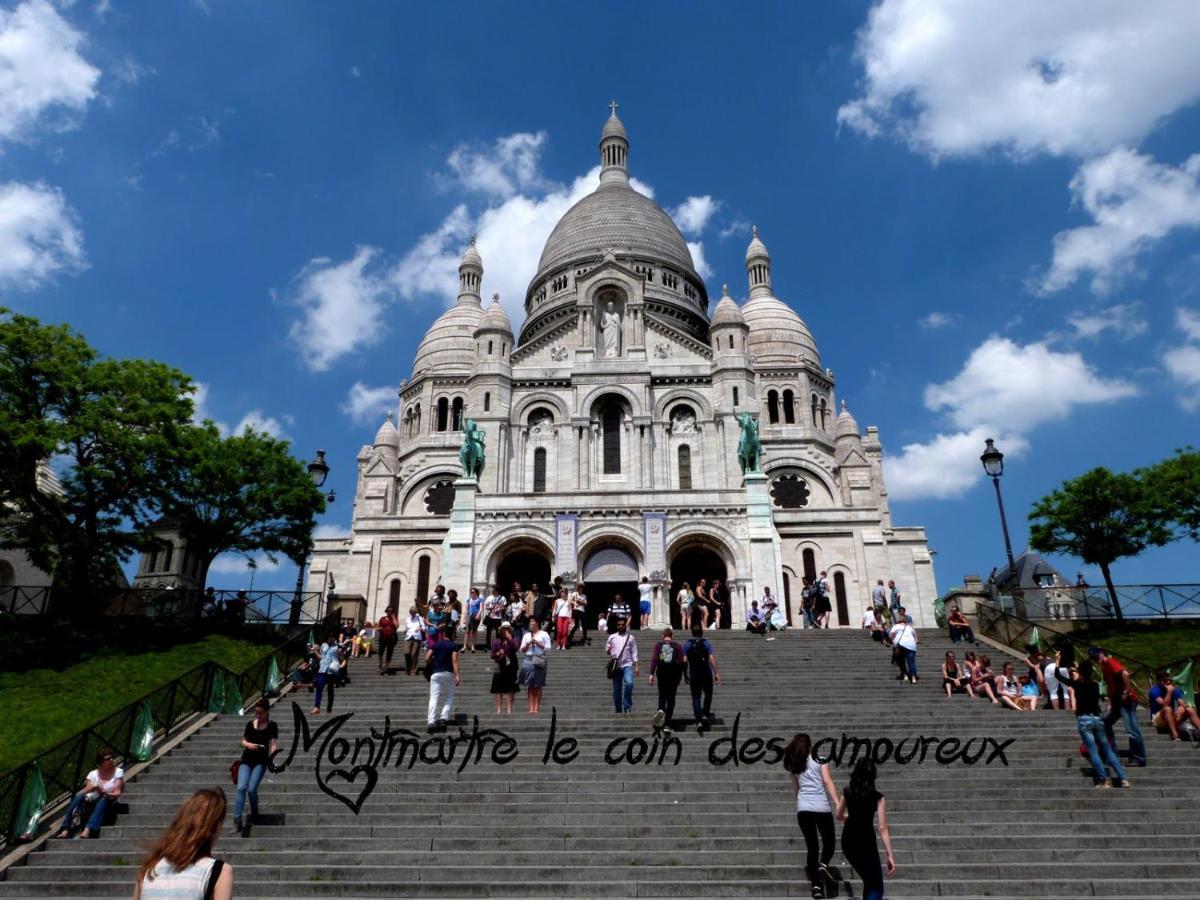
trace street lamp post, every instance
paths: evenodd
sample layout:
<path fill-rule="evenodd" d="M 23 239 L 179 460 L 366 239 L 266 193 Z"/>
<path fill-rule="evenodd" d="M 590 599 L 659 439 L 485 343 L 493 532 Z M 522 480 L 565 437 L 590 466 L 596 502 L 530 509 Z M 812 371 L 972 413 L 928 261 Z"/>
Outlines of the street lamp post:
<path fill-rule="evenodd" d="M 1015 577 L 1015 564 L 1000 487 L 1000 478 L 1003 473 L 1003 464 L 1004 454 L 994 446 L 994 439 L 988 437 L 985 449 L 980 459 L 986 474 L 992 478 L 997 500 L 1009 569 L 1010 577 Z"/>
<path fill-rule="evenodd" d="M 305 549 L 304 555 L 300 560 L 291 612 L 288 624 L 292 627 L 298 626 L 303 602 L 302 598 L 305 574 L 309 557 L 311 553 L 311 547 Z M 322 488 L 327 478 L 330 468 L 325 458 L 325 450 L 318 449 L 315 459 L 306 467 L 315 487 Z M 333 503 L 336 498 L 333 489 L 324 497 L 328 503 Z"/>

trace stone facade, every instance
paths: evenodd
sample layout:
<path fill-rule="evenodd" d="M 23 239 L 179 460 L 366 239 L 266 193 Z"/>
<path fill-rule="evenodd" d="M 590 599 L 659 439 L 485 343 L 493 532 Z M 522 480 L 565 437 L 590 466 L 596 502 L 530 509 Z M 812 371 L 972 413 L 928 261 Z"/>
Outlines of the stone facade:
<path fill-rule="evenodd" d="M 726 580 L 734 620 L 768 585 L 798 623 L 801 576 L 827 570 L 834 596 L 833 623 L 855 626 L 877 578 L 895 580 L 919 626 L 932 624 L 936 582 L 923 528 L 892 526 L 881 466 L 883 448 L 876 428 L 862 432 L 844 404 L 837 412 L 834 373 L 825 367 L 805 321 L 773 293 L 770 255 L 756 230 L 746 253 L 749 300 L 740 307 L 725 290 L 709 316 L 709 297 L 681 233 L 664 211 L 628 183 L 628 137 L 614 110 L 601 135 L 601 185 L 565 214 L 550 236 L 525 298 L 525 320 L 517 337 L 497 297 L 485 310 L 480 297 L 484 264 L 473 241 L 461 260 L 458 302 L 432 325 L 418 349 L 411 378 L 400 384 L 398 407 L 360 453 L 351 537 L 316 541 L 308 589 L 324 591 L 333 576 L 339 594 L 361 595 L 372 619 L 391 601 L 406 607 L 441 582 L 460 591 L 518 577 L 524 584 L 554 576 L 587 580 L 593 601 L 648 575 L 661 596 L 702 575 Z M 479 479 L 461 479 L 461 425 L 469 417 L 486 436 L 487 462 Z M 761 474 L 742 475 L 737 452 L 742 411 L 757 418 L 764 450 Z M 659 601 L 653 619 L 663 621 L 668 607 Z"/>

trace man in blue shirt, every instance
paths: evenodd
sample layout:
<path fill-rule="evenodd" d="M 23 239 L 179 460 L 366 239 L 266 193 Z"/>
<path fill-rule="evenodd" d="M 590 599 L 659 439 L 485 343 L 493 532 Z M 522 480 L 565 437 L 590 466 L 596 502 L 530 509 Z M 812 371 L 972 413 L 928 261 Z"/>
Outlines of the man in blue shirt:
<path fill-rule="evenodd" d="M 1175 741 L 1181 741 L 1180 724 L 1191 726 L 1191 735 L 1193 739 L 1200 739 L 1200 717 L 1195 709 L 1188 705 L 1182 690 L 1172 682 L 1167 672 L 1159 671 L 1155 673 L 1156 684 L 1148 691 L 1149 708 L 1152 724 L 1158 729 L 1167 728 Z"/>
<path fill-rule="evenodd" d="M 721 684 L 716 657 L 710 642 L 703 637 L 703 627 L 701 622 L 693 621 L 691 629 L 692 637 L 684 644 L 684 655 L 687 665 L 687 676 L 691 691 L 694 716 L 698 734 L 702 734 L 710 728 L 712 723 L 711 709 L 714 684 Z"/>
<path fill-rule="evenodd" d="M 427 714 L 427 733 L 432 734 L 446 731 L 452 712 L 455 690 L 460 683 L 460 660 L 457 643 L 451 637 L 453 626 L 446 624 L 439 628 L 437 637 L 426 655 L 425 662 L 431 672 L 429 700 Z"/>

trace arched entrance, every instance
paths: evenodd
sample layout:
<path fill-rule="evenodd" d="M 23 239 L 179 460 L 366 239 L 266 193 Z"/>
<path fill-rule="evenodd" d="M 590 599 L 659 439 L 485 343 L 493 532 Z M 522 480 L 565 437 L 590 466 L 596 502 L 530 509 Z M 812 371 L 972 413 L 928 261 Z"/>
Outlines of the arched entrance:
<path fill-rule="evenodd" d="M 721 581 L 720 591 L 722 607 L 722 628 L 730 627 L 730 613 L 731 607 L 726 565 L 721 556 L 711 547 L 703 544 L 692 544 L 678 551 L 672 560 L 670 569 L 671 577 L 670 599 L 671 621 L 673 627 L 680 628 L 682 623 L 677 598 L 682 585 L 686 581 L 694 588 L 702 577 L 711 586 L 715 578 Z"/>
<path fill-rule="evenodd" d="M 590 554 L 584 564 L 582 575 L 588 599 L 587 615 L 590 628 L 605 613 L 618 593 L 631 609 L 630 627 L 637 630 L 640 621 L 638 613 L 639 596 L 637 588 L 638 582 L 638 566 L 634 556 L 624 548 L 610 545 L 601 548 Z"/>
<path fill-rule="evenodd" d="M 545 553 L 528 546 L 517 546 L 502 555 L 496 570 L 495 582 L 507 597 L 512 590 L 515 582 L 519 582 L 523 591 L 529 590 L 532 584 L 537 584 L 540 591 L 545 592 L 551 583 L 550 561 Z"/>

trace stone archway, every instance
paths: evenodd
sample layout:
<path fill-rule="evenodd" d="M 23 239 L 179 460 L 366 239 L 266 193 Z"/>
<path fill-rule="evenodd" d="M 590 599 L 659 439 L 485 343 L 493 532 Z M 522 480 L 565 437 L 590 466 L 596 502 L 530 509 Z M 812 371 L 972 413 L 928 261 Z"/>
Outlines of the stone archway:
<path fill-rule="evenodd" d="M 708 541 L 698 539 L 682 545 L 672 556 L 670 565 L 671 585 L 669 597 L 671 622 L 673 627 L 680 627 L 682 623 L 677 597 L 685 581 L 694 589 L 702 577 L 711 586 L 715 578 L 721 581 L 720 595 L 722 611 L 721 618 L 721 628 L 730 628 L 731 600 L 726 563 L 721 553 Z"/>
<path fill-rule="evenodd" d="M 545 591 L 551 583 L 551 555 L 542 543 L 537 541 L 517 539 L 506 543 L 497 549 L 493 555 L 494 564 L 491 568 L 491 583 L 497 585 L 506 597 L 510 594 L 515 582 L 519 582 L 523 591 L 529 590 L 532 584 L 537 584 L 540 591 Z"/>
<path fill-rule="evenodd" d="M 590 626 L 605 613 L 618 594 L 631 609 L 630 627 L 635 630 L 639 627 L 638 604 L 638 560 L 636 555 L 619 540 L 602 544 L 585 557 L 581 573 L 588 598 L 587 614 Z"/>

